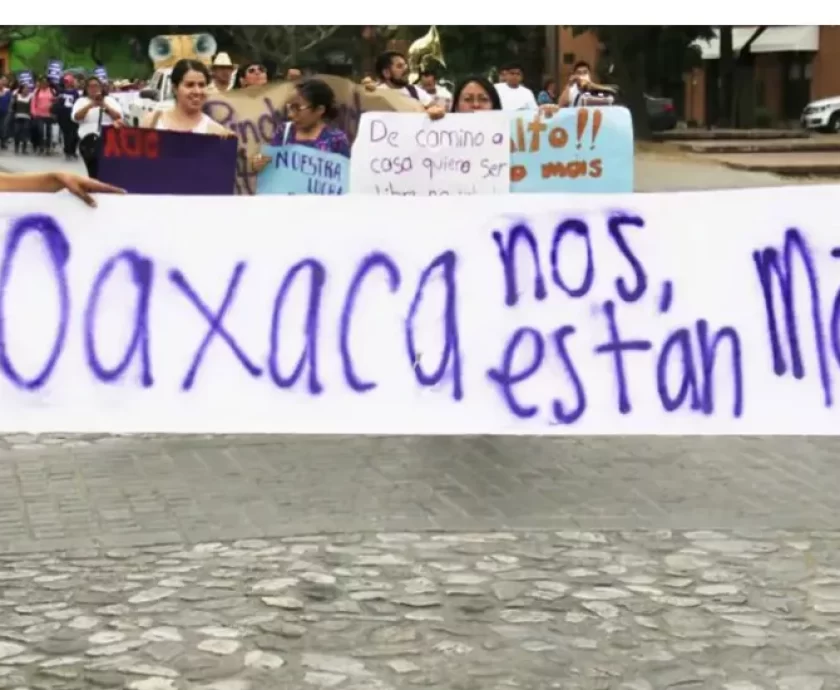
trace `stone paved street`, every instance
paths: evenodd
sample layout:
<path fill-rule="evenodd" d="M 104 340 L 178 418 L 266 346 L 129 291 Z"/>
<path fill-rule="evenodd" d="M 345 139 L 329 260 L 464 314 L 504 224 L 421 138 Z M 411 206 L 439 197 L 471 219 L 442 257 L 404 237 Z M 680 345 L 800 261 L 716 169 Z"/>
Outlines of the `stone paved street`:
<path fill-rule="evenodd" d="M 312 687 L 363 690 L 421 687 L 461 689 L 508 688 L 731 690 L 813 690 L 836 687 L 840 668 L 840 534 L 793 531 L 766 534 L 707 531 L 679 532 L 661 531 L 503 533 L 427 535 L 391 533 L 217 543 L 8 556 L 1 559 L 0 688 L 76 689 L 96 687 L 150 690 L 192 688 L 235 690 Z"/>
<path fill-rule="evenodd" d="M 836 527 L 839 442 L 829 439 L 475 439 L 255 437 L 35 438 L 21 435 L 5 438 L 0 460 L 0 689 L 69 690 L 92 688 L 245 690 L 334 687 L 339 690 L 557 688 L 572 690 L 831 690 L 840 679 L 840 534 Z"/>

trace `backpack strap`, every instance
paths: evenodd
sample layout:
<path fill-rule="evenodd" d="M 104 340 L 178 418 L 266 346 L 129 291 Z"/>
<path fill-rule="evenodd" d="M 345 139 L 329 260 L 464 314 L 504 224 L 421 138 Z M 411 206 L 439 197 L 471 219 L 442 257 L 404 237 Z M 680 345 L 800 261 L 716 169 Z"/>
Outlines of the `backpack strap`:
<path fill-rule="evenodd" d="M 420 100 L 419 97 L 416 86 L 409 83 L 406 87 L 412 98 L 416 100 Z"/>

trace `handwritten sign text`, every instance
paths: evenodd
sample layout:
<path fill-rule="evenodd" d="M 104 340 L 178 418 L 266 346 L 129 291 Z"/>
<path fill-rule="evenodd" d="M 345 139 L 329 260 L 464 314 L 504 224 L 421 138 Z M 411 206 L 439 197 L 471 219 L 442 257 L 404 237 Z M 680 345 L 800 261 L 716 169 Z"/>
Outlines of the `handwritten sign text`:
<path fill-rule="evenodd" d="M 500 111 L 477 114 L 452 114 L 434 122 L 426 114 L 392 113 L 366 113 L 362 115 L 358 135 L 353 147 L 351 174 L 353 193 L 406 196 L 493 194 L 509 193 L 509 115 Z"/>
<path fill-rule="evenodd" d="M 532 196 L 503 195 L 459 198 L 321 197 L 209 197 L 191 206 L 190 222 L 183 223 L 183 197 L 103 197 L 95 214 L 67 195 L 6 195 L 0 232 L 0 431 L 431 434 L 836 434 L 840 356 L 840 253 L 831 220 L 838 187 L 800 186 L 710 193 Z"/>
<path fill-rule="evenodd" d="M 511 144 L 511 191 L 520 193 L 549 192 L 633 192 L 633 130 L 629 112 L 626 108 L 612 106 L 597 108 L 562 108 L 550 119 L 539 113 L 517 114 L 512 121 Z"/>

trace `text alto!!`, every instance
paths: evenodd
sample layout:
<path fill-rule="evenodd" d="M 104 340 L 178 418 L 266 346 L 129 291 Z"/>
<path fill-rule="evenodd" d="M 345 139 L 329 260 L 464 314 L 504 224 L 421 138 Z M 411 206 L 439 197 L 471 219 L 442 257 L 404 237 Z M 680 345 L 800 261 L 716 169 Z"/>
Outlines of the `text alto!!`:
<path fill-rule="evenodd" d="M 523 119 L 516 119 L 514 136 L 511 137 L 511 153 L 538 153 L 544 145 L 558 151 L 565 149 L 570 142 L 569 132 L 562 126 L 549 127 L 538 110 L 535 116 L 527 125 Z M 603 161 L 600 157 L 587 160 L 580 158 L 565 162 L 560 161 L 544 163 L 540 166 L 540 174 L 543 179 L 562 177 L 573 179 L 585 176 L 592 178 L 600 178 L 603 173 Z M 580 151 L 583 147 L 583 138 L 589 122 L 589 108 L 580 108 L 577 113 L 576 126 L 576 148 Z M 597 109 L 592 112 L 592 125 L 591 148 L 594 149 L 599 130 L 603 122 L 603 113 Z M 513 183 L 524 180 L 530 172 L 525 165 L 512 165 L 510 175 Z"/>

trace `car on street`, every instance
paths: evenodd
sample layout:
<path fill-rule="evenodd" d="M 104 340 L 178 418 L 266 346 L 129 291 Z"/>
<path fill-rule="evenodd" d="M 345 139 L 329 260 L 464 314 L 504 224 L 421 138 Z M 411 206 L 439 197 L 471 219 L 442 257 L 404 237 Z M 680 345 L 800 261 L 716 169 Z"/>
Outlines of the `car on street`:
<path fill-rule="evenodd" d="M 828 98 L 817 100 L 810 103 L 805 107 L 801 115 L 800 121 L 802 126 L 806 129 L 829 133 L 840 133 L 840 96 L 836 96 Z"/>
<path fill-rule="evenodd" d="M 662 132 L 674 129 L 677 125 L 678 120 L 674 104 L 672 99 L 656 97 L 645 95 L 646 109 L 648 116 L 650 130 L 654 132 Z"/>

